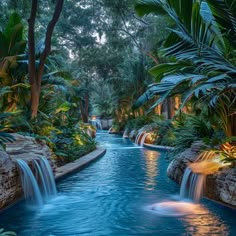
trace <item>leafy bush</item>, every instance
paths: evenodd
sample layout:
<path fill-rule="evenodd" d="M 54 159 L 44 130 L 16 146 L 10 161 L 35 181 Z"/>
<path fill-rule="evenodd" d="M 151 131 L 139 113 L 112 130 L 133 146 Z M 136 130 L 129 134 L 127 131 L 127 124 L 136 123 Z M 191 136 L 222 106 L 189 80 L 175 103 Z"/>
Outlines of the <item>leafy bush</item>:
<path fill-rule="evenodd" d="M 134 129 L 137 130 L 148 124 L 153 123 L 153 121 L 155 117 L 153 116 L 141 116 L 128 120 L 127 124 L 126 124 L 125 128 L 130 130 Z"/>
<path fill-rule="evenodd" d="M 96 148 L 96 143 L 93 138 L 86 133 L 86 129 L 83 129 L 79 127 L 61 127 L 61 132 L 56 134 L 55 137 L 51 140 L 54 145 L 53 149 L 54 153 L 58 156 L 58 159 L 61 164 L 67 163 L 75 160 L 93 150 Z"/>
<path fill-rule="evenodd" d="M 156 126 L 156 131 L 155 129 L 156 137 L 157 137 L 155 143 L 155 144 L 160 145 L 169 146 L 173 146 L 175 141 L 174 127 L 172 121 L 170 120 L 158 120 L 155 122 Z"/>
<path fill-rule="evenodd" d="M 12 116 L 12 113 L 11 113 L 7 112 L 9 113 L 4 113 L 0 114 L 0 145 L 3 149 L 5 147 L 4 143 L 9 142 L 10 142 L 14 141 L 14 137 L 8 133 L 6 132 L 4 131 L 6 131 L 10 128 L 10 124 L 8 122 L 9 117 Z"/>
<path fill-rule="evenodd" d="M 190 147 L 193 142 L 198 140 L 202 140 L 202 141 L 211 139 L 214 135 L 214 130 L 210 122 L 200 115 L 199 116 L 191 115 L 186 115 L 180 120 L 175 121 L 174 134 L 176 137 L 175 142 L 174 140 L 173 146 L 175 146 L 176 150 L 176 152 L 180 152 Z"/>

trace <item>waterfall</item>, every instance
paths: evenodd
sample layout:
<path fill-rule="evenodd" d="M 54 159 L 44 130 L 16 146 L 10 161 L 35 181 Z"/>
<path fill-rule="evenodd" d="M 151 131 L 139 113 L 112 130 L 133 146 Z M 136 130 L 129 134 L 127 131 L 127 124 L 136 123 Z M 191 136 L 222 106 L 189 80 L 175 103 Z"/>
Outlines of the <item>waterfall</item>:
<path fill-rule="evenodd" d="M 43 205 L 43 199 L 37 182 L 36 179 L 33 174 L 27 163 L 23 160 L 17 160 L 17 163 L 19 167 L 21 175 L 21 181 L 25 198 L 25 199 L 29 199 L 36 203 L 38 206 Z"/>
<path fill-rule="evenodd" d="M 141 139 L 140 144 L 142 147 L 146 139 L 146 137 L 150 135 L 150 133 L 144 133 Z"/>
<path fill-rule="evenodd" d="M 144 133 L 140 132 L 139 132 L 136 137 L 135 142 L 136 144 L 140 144 L 139 143 L 140 136 Z"/>
<path fill-rule="evenodd" d="M 151 134 L 149 133 L 143 132 L 139 132 L 136 137 L 135 142 L 137 144 L 143 146 L 143 145 L 145 141 L 147 136 Z"/>
<path fill-rule="evenodd" d="M 48 161 L 45 157 L 42 157 L 38 160 L 33 160 L 33 165 L 35 172 L 35 177 L 34 175 L 27 163 L 23 160 L 16 160 L 20 170 L 21 176 L 21 180 L 24 193 L 25 199 L 29 199 L 37 205 L 41 205 L 45 202 L 51 197 L 55 196 L 57 191 L 53 174 L 51 167 Z"/>
<path fill-rule="evenodd" d="M 98 119 L 89 119 L 89 123 L 94 127 L 97 129 L 102 130 L 102 125 L 100 120 Z"/>
<path fill-rule="evenodd" d="M 57 192 L 56 187 L 56 186 L 52 170 L 50 165 L 48 161 L 45 157 L 42 157 L 39 161 L 43 174 L 45 182 L 46 182 L 46 186 L 49 194 L 49 196 L 55 196 Z"/>
<path fill-rule="evenodd" d="M 126 129 L 125 130 L 122 137 L 125 138 L 129 138 L 129 134 L 128 136 L 129 131 L 130 130 Z"/>
<path fill-rule="evenodd" d="M 202 195 L 203 195 L 203 191 L 205 186 L 206 175 L 198 173 L 194 173 L 189 167 L 187 167 L 184 173 L 184 175 L 182 179 L 180 191 L 180 197 L 183 198 L 190 198 L 194 200 L 195 201 L 199 201 Z"/>
<path fill-rule="evenodd" d="M 38 162 L 37 160 L 33 160 L 33 164 L 36 171 L 36 179 L 39 180 L 37 181 L 41 183 L 38 185 L 42 187 L 40 188 L 41 192 L 45 195 L 44 196 L 48 197 L 49 195 L 48 189 L 45 182 L 43 174 L 41 167 Z"/>

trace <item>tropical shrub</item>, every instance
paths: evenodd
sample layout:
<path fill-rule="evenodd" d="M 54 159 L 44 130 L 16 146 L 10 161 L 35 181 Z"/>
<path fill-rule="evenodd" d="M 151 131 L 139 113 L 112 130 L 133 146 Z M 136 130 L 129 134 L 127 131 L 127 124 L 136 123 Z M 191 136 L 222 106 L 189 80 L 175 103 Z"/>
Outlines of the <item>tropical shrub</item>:
<path fill-rule="evenodd" d="M 0 145 L 3 149 L 5 147 L 5 143 L 7 142 L 11 142 L 14 141 L 14 137 L 7 132 L 5 131 L 8 130 L 10 127 L 10 125 L 8 120 L 9 118 L 12 114 L 10 113 L 3 113 L 1 114 L 0 115 Z"/>
<path fill-rule="evenodd" d="M 170 35 L 164 44 L 164 48 L 160 56 L 164 58 L 166 63 L 160 64 L 152 68 L 149 72 L 155 77 L 156 83 L 151 84 L 145 94 L 140 97 L 136 103 L 136 107 L 140 106 L 148 100 L 155 98 L 155 102 L 151 108 L 155 107 L 169 97 L 175 96 L 177 94 L 182 94 L 182 107 L 193 99 L 197 100 L 200 104 L 207 104 L 209 110 L 217 114 L 219 120 L 221 120 L 223 130 L 228 137 L 236 135 L 236 104 L 235 100 L 236 90 L 236 76 L 235 51 L 236 45 L 235 40 L 236 30 L 235 32 L 236 17 L 235 13 L 236 3 L 234 0 L 221 1 L 203 0 L 205 1 L 191 0 L 182 0 L 178 1 L 174 0 L 166 1 L 155 0 L 151 1 L 147 0 L 137 0 L 136 9 L 139 15 L 143 15 L 151 13 L 168 15 L 175 23 L 175 27 L 170 30 Z"/>
<path fill-rule="evenodd" d="M 61 127 L 61 132 L 56 135 L 55 136 L 52 140 L 52 141 L 54 145 L 53 149 L 54 153 L 58 156 L 59 164 L 62 164 L 70 162 L 75 160 L 93 150 L 96 148 L 96 143 L 93 138 L 88 135 L 86 131 L 78 127 Z"/>
<path fill-rule="evenodd" d="M 143 126 L 153 122 L 154 117 L 152 116 L 139 116 L 137 117 L 136 117 L 132 119 L 128 120 L 126 125 L 125 128 L 131 130 L 138 130 L 143 127 Z"/>
<path fill-rule="evenodd" d="M 174 128 L 173 121 L 171 120 L 162 120 L 158 119 L 160 120 L 156 120 L 155 125 L 156 123 L 155 136 L 156 134 L 155 144 L 158 145 L 169 146 L 173 146 L 176 138 L 175 139 Z"/>
<path fill-rule="evenodd" d="M 199 115 L 199 116 L 188 114 L 190 115 L 184 115 L 184 118 L 182 115 L 182 119 L 178 121 L 178 120 L 175 121 L 174 134 L 176 138 L 173 143 L 173 147 L 174 145 L 176 153 L 183 151 L 187 148 L 189 148 L 194 141 L 198 141 L 201 140 L 204 142 L 207 138 L 207 140 L 212 138 L 214 134 L 214 130 L 210 122 L 206 120 L 203 116 Z"/>

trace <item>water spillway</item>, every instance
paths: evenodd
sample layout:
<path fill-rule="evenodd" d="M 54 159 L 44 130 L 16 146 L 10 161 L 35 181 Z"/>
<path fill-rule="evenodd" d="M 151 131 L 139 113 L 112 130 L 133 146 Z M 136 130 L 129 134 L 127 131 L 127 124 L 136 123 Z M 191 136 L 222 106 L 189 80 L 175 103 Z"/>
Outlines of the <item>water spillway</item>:
<path fill-rule="evenodd" d="M 40 191 L 39 186 L 36 180 L 36 179 L 27 163 L 23 160 L 17 160 L 17 163 L 19 167 L 20 171 L 21 181 L 25 199 L 29 200 L 33 202 L 39 206 L 43 205 L 43 200 L 42 195 Z"/>
<path fill-rule="evenodd" d="M 33 204 L 40 206 L 44 203 L 48 201 L 48 199 L 56 195 L 56 187 L 54 178 L 52 170 L 50 165 L 48 161 L 45 157 L 42 157 L 38 160 L 33 160 L 32 163 L 34 171 L 32 171 L 28 164 L 25 160 L 16 160 L 17 163 L 20 171 L 21 181 L 25 199 L 29 201 L 32 205 Z"/>
<path fill-rule="evenodd" d="M 194 201 L 199 202 L 201 197 L 202 197 L 205 185 L 206 179 L 206 175 L 198 173 L 194 173 L 191 169 L 192 168 L 187 167 L 183 176 L 180 189 L 180 197 L 183 198 L 189 198 L 193 200 Z"/>

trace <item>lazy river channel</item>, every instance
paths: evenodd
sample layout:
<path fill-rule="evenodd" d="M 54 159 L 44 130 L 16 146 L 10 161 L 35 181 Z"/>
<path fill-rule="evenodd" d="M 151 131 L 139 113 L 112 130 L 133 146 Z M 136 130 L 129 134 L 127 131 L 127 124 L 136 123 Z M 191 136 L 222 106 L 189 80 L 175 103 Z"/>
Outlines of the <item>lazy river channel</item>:
<path fill-rule="evenodd" d="M 192 235 L 196 236 L 207 235 L 236 235 L 236 211 L 203 199 L 200 204 L 187 206 L 187 213 L 181 215 L 181 210 L 185 207 L 185 203 L 179 205 L 180 209 L 176 212 L 168 211 L 169 202 L 174 203 L 178 206 L 178 199 L 179 187 L 165 175 L 168 164 L 165 153 L 146 149 L 133 144 L 128 140 L 123 139 L 117 135 L 110 135 L 104 132 L 97 133 L 97 140 L 99 144 L 107 149 L 106 154 L 101 158 L 84 169 L 64 179 L 57 184 L 58 194 L 56 198 L 52 199 L 45 205 L 39 209 L 34 207 L 27 206 L 26 203 L 20 203 L 9 209 L 0 215 L 0 228 L 14 231 L 20 236 L 72 236 L 76 235 L 91 236 L 105 236 L 156 235 L 160 236 L 183 235 Z M 161 205 L 154 205 L 162 202 L 165 207 L 162 209 Z"/>

